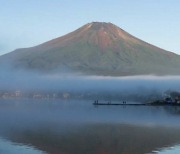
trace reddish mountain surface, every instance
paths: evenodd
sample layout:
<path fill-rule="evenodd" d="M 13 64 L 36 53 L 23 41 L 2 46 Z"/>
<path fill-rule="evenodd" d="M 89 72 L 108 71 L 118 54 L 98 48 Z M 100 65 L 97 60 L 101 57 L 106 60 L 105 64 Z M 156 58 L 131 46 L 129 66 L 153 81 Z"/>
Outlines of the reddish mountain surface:
<path fill-rule="evenodd" d="M 176 75 L 180 74 L 180 56 L 171 52 L 166 51 L 145 42 L 131 35 L 115 25 L 111 23 L 93 22 L 94 23 L 89 23 L 74 31 L 64 36 L 54 39 L 50 41 L 34 47 L 23 49 L 19 49 L 7 54 L 0 57 L 0 61 L 10 62 L 15 68 L 17 68 L 47 72 L 54 71 L 58 71 L 66 69 L 74 71 L 81 72 L 85 74 L 98 75 L 108 75 L 112 76 L 133 75 L 155 74 L 156 75 Z"/>

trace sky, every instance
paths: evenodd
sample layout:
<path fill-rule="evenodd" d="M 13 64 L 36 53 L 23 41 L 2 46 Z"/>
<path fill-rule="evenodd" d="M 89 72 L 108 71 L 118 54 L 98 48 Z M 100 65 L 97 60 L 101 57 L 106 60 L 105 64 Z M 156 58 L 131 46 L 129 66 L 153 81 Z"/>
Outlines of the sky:
<path fill-rule="evenodd" d="M 105 22 L 110 22 L 120 27 L 135 36 L 145 41 L 167 50 L 180 54 L 180 1 L 178 0 L 98 0 L 90 0 L 92 1 L 84 0 L 0 0 L 0 55 L 10 52 L 18 48 L 31 47 L 61 36 L 75 30 L 83 25 L 94 21 Z"/>

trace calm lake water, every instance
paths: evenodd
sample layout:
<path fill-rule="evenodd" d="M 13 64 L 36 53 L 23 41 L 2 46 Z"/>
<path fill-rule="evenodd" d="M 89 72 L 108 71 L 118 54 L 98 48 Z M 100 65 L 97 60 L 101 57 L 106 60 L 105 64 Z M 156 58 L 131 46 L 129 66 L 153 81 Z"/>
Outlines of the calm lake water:
<path fill-rule="evenodd" d="M 42 154 L 46 153 L 55 154 L 148 154 L 152 153 L 167 154 L 173 154 L 180 153 L 180 122 L 179 124 L 180 116 L 180 107 L 160 107 L 138 106 L 100 106 L 96 107 L 92 105 L 92 101 L 80 100 L 11 100 L 0 100 L 0 154 L 15 154 L 19 151 L 24 154 Z"/>

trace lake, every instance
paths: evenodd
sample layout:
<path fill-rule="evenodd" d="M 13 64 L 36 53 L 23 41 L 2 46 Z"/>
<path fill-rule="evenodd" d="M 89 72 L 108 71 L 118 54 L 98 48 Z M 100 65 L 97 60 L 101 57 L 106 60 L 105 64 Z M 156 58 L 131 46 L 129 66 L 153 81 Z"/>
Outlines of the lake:
<path fill-rule="evenodd" d="M 92 106 L 93 101 L 81 100 L 20 100 L 0 100 L 0 153 L 5 154 L 15 154 L 19 151 L 24 154 L 42 154 L 46 153 L 53 154 L 131 154 L 148 154 L 152 153 L 167 154 L 174 154 L 180 151 L 179 145 L 180 143 L 180 107 L 167 107 L 139 106 Z"/>

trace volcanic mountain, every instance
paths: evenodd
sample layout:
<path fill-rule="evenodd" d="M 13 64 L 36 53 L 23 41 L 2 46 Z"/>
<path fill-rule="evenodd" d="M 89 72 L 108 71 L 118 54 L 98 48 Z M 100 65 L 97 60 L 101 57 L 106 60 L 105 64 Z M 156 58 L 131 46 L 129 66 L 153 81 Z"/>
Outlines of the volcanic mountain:
<path fill-rule="evenodd" d="M 85 74 L 94 75 L 124 76 L 125 75 L 143 75 L 147 74 L 164 75 L 176 75 L 180 74 L 180 56 L 171 52 L 162 49 L 154 46 L 139 39 L 131 35 L 115 25 L 111 23 L 97 22 L 92 22 L 94 23 L 89 23 L 74 31 L 66 35 L 52 40 L 34 47 L 18 49 L 12 52 L 7 54 L 0 57 L 0 62 L 7 62 L 17 69 L 36 70 L 36 71 L 47 72 L 65 70 L 71 70 L 77 72 L 81 72 Z"/>

